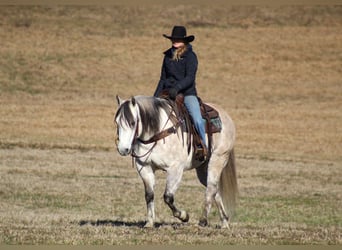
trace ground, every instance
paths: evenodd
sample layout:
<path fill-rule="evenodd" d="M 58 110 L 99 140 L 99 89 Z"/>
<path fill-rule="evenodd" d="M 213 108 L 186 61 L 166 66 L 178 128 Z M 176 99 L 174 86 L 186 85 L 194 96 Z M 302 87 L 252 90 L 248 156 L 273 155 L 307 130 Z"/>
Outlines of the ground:
<path fill-rule="evenodd" d="M 168 244 L 269 244 L 341 244 L 342 129 L 340 125 L 342 121 L 342 10 L 341 6 L 257 6 L 199 7 L 188 4 L 164 9 L 159 5 L 135 7 L 126 5 L 112 6 L 70 6 L 34 7 L 0 6 L 0 117 L 0 243 L 13 244 Z M 162 198 L 165 182 L 163 173 L 158 173 L 156 200 L 157 227 L 153 229 L 142 229 L 146 213 L 143 186 L 128 157 L 121 157 L 116 151 L 114 142 L 115 130 L 113 119 L 116 108 L 115 96 L 152 95 L 158 81 L 163 53 L 170 44 L 161 34 L 170 34 L 173 24 L 187 25 L 188 33 L 196 36 L 193 46 L 200 60 L 196 86 L 202 99 L 223 106 L 233 119 L 237 129 L 237 138 L 235 147 L 240 195 L 238 207 L 229 231 L 218 229 L 218 212 L 213 208 L 208 229 L 197 226 L 205 191 L 197 180 L 194 172 L 187 172 L 176 195 L 176 203 L 191 214 L 189 223 L 183 224 L 173 218 Z"/>

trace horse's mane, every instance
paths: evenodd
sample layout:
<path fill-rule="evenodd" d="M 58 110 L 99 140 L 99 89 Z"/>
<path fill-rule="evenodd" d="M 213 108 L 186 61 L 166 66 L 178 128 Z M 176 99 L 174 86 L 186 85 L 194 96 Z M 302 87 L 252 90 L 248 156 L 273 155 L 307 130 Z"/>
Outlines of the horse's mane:
<path fill-rule="evenodd" d="M 135 99 L 138 105 L 140 110 L 140 114 L 142 125 L 145 131 L 154 134 L 158 132 L 159 132 L 161 126 L 160 122 L 161 115 L 161 111 L 163 110 L 168 114 L 172 113 L 172 109 L 167 100 L 159 98 L 143 96 L 136 96 Z"/>
<path fill-rule="evenodd" d="M 172 112 L 172 108 L 169 104 L 167 100 L 159 98 L 152 97 L 146 96 L 137 96 L 133 98 L 137 106 L 138 105 L 140 113 L 140 120 L 145 131 L 154 134 L 159 132 L 161 126 L 160 121 L 161 123 L 161 111 L 164 110 L 168 116 Z M 134 117 L 131 110 L 129 106 L 132 100 L 126 100 L 121 106 L 117 112 L 115 117 L 122 113 L 121 119 L 132 128 L 134 121 Z"/>

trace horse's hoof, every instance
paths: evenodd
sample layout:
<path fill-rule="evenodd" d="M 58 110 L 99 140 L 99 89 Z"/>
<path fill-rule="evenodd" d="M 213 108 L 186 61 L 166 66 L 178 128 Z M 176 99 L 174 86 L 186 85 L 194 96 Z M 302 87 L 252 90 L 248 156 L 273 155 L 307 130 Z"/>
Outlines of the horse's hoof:
<path fill-rule="evenodd" d="M 150 221 L 147 221 L 145 225 L 144 224 L 144 228 L 154 228 L 154 223 Z"/>
<path fill-rule="evenodd" d="M 189 214 L 187 212 L 183 211 L 181 211 L 181 214 L 179 218 L 182 222 L 188 222 L 189 220 Z"/>
<path fill-rule="evenodd" d="M 227 221 L 223 221 L 225 222 L 222 222 L 221 227 L 221 229 L 230 229 L 229 225 Z"/>
<path fill-rule="evenodd" d="M 207 227 L 208 226 L 208 222 L 207 219 L 200 219 L 199 224 L 199 226 L 203 227 Z"/>

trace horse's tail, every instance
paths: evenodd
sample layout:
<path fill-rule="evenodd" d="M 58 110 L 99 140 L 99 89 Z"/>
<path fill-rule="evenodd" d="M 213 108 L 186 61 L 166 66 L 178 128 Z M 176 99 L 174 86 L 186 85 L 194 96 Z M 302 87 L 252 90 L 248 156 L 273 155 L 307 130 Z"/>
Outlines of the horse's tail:
<path fill-rule="evenodd" d="M 220 177 L 219 187 L 219 191 L 221 195 L 225 209 L 230 217 L 234 214 L 235 209 L 237 201 L 238 191 L 237 177 L 236 173 L 235 158 L 234 149 L 232 149 L 229 153 Z"/>

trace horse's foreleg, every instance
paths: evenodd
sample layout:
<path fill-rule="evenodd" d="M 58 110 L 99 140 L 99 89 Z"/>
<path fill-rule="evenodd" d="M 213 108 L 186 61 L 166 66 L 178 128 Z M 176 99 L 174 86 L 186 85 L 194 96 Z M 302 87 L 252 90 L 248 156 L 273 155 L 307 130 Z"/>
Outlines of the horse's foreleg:
<path fill-rule="evenodd" d="M 170 208 L 172 210 L 173 216 L 179 219 L 183 222 L 188 222 L 189 220 L 189 216 L 187 212 L 183 210 L 180 210 L 175 206 L 174 201 L 174 195 L 179 186 L 182 177 L 183 171 L 181 170 L 172 170 L 174 171 L 169 170 L 167 174 L 167 180 L 166 189 L 164 195 L 164 200 L 165 202 Z"/>
<path fill-rule="evenodd" d="M 145 189 L 145 197 L 147 208 L 147 220 L 145 226 L 146 227 L 154 227 L 155 214 L 154 207 L 154 193 L 155 177 L 154 172 L 151 167 L 147 166 L 138 166 L 137 164 L 138 171 L 143 181 Z"/>
<path fill-rule="evenodd" d="M 179 219 L 183 222 L 188 222 L 189 220 L 189 216 L 187 212 L 186 211 L 177 209 L 177 208 L 174 204 L 174 195 L 169 193 L 165 193 L 164 196 L 164 200 L 165 202 L 170 208 L 172 210 L 173 216 Z"/>

